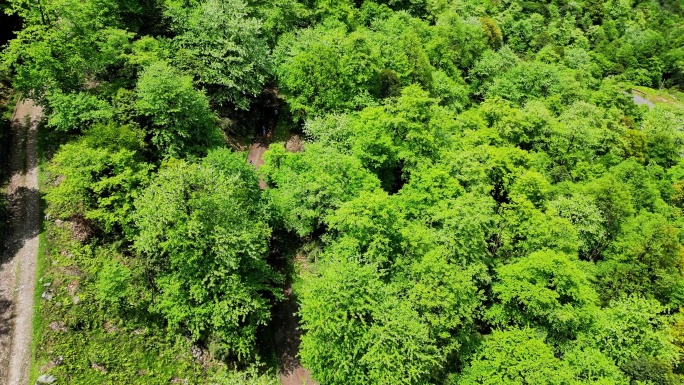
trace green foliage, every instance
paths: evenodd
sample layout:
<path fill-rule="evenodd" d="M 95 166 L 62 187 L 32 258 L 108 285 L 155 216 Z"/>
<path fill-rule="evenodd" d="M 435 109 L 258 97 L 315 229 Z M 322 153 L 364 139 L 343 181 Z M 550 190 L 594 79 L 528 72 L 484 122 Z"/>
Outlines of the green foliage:
<path fill-rule="evenodd" d="M 139 232 L 135 239 L 135 247 L 141 257 L 159 292 L 152 305 L 152 310 L 163 315 L 173 330 L 188 330 L 192 338 L 210 344 L 217 356 L 234 356 L 243 360 L 253 357 L 257 329 L 269 320 L 270 314 L 266 293 L 275 294 L 273 284 L 278 278 L 264 260 L 268 247 L 267 240 L 271 231 L 264 218 L 264 207 L 254 170 L 241 157 L 226 150 L 212 151 L 200 164 L 190 164 L 180 161 L 174 161 L 162 167 L 152 183 L 136 201 L 136 222 Z"/>
<path fill-rule="evenodd" d="M 455 12 L 446 12 L 439 15 L 435 26 L 431 31 L 433 36 L 427 47 L 431 62 L 435 67 L 440 68 L 452 76 L 461 70 L 465 70 L 471 67 L 486 48 L 490 38 L 479 22 L 475 21 L 464 20 L 461 15 Z"/>
<path fill-rule="evenodd" d="M 66 132 L 84 130 L 92 123 L 105 123 L 113 117 L 113 112 L 108 103 L 94 96 L 83 93 L 63 94 L 58 91 L 47 96 L 48 102 L 53 110 L 48 121 L 48 125 L 57 131 Z"/>
<path fill-rule="evenodd" d="M 565 105 L 580 98 L 581 87 L 576 81 L 571 71 L 555 65 L 536 62 L 521 62 L 509 71 L 496 78 L 487 92 L 487 97 L 501 97 L 520 105 L 530 100 L 542 98 L 560 98 Z"/>
<path fill-rule="evenodd" d="M 474 355 L 471 363 L 465 370 L 463 376 L 458 380 L 457 384 L 526 384 L 530 383 L 541 384 L 572 384 L 570 368 L 563 362 L 554 356 L 552 348 L 545 343 L 543 339 L 531 329 L 511 329 L 504 331 L 496 330 L 486 338 L 478 350 Z"/>
<path fill-rule="evenodd" d="M 127 292 L 131 284 L 132 275 L 131 271 L 120 263 L 113 261 L 108 261 L 99 272 L 96 287 L 96 299 L 104 303 L 111 304 L 116 304 L 123 298 L 127 296 Z"/>
<path fill-rule="evenodd" d="M 376 190 L 372 192 L 362 191 L 358 197 L 343 204 L 324 220 L 331 232 L 337 233 L 337 252 L 343 252 L 339 249 L 344 248 L 344 255 L 360 256 L 364 262 L 377 263 L 389 263 L 388 259 L 401 252 L 402 240 L 400 232 L 403 216 L 393 200 L 383 191 Z"/>
<path fill-rule="evenodd" d="M 625 385 L 629 384 L 629 380 L 613 361 L 598 349 L 594 348 L 582 348 L 576 347 L 564 354 L 564 359 L 569 365 L 574 377 L 578 383 L 585 384 L 614 384 Z"/>
<path fill-rule="evenodd" d="M 507 46 L 503 46 L 498 52 L 488 50 L 483 53 L 477 62 L 470 68 L 469 77 L 475 94 L 481 96 L 485 95 L 494 77 L 514 67 L 517 63 L 519 59 L 511 49 Z"/>
<path fill-rule="evenodd" d="M 605 298 L 615 298 L 623 294 L 633 294 L 640 293 L 648 297 L 655 297 L 663 302 L 680 306 L 682 298 L 674 298 L 675 293 L 679 292 L 682 285 L 682 265 L 684 253 L 684 249 L 679 240 L 679 230 L 670 224 L 663 216 L 657 214 L 643 213 L 626 221 L 623 231 L 605 252 L 605 260 L 598 263 L 601 291 Z"/>
<path fill-rule="evenodd" d="M 389 190 L 401 182 L 398 177 L 406 178 L 408 174 L 426 163 L 437 159 L 440 148 L 448 144 L 450 139 L 449 132 L 452 126 L 453 114 L 438 104 L 438 100 L 430 97 L 428 93 L 414 84 L 403 89 L 400 96 L 380 107 L 367 107 L 358 113 L 344 116 L 334 115 L 327 118 L 313 120 L 307 127 L 307 133 L 320 140 L 322 144 L 334 147 L 344 152 L 350 152 L 363 163 L 365 167 L 375 173 L 382 182 L 385 189 Z"/>
<path fill-rule="evenodd" d="M 22 17 L 24 29 L 3 49 L 0 70 L 20 93 L 44 106 L 47 159 L 45 195 L 49 217 L 50 257 L 46 278 L 53 282 L 55 300 L 41 302 L 44 324 L 36 351 L 41 364 L 62 383 L 274 383 L 273 368 L 261 366 L 261 355 L 272 358 L 270 336 L 283 331 L 270 321 L 273 304 L 290 285 L 300 302 L 303 362 L 321 384 L 681 384 L 683 340 L 678 312 L 684 305 L 682 261 L 684 186 L 681 92 L 684 78 L 684 13 L 677 1 L 633 2 L 622 0 L 573 2 L 404 0 L 379 1 L 321 0 L 198 1 L 12 0 L 3 8 Z M 245 148 L 251 139 L 238 135 L 264 128 L 265 164 L 257 173 L 244 157 L 216 147 Z M 191 343 L 203 352 L 201 361 L 190 358 Z M 63 354 L 63 365 L 44 365 Z"/>
<path fill-rule="evenodd" d="M 132 224 L 133 201 L 137 195 L 138 191 L 146 185 L 151 167 L 140 160 L 140 133 L 127 127 L 105 126 L 96 126 L 79 141 L 63 145 L 53 158 L 48 170 L 56 176 L 55 184 L 47 190 L 46 199 L 50 212 L 58 218 L 69 219 L 80 216 L 93 221 L 107 232 L 116 232 L 127 231 Z M 104 138 L 111 139 L 103 143 Z"/>
<path fill-rule="evenodd" d="M 363 191 L 371 191 L 380 186 L 377 179 L 363 168 L 357 158 L 315 145 L 309 145 L 300 153 L 289 153 L 281 146 L 274 146 L 265 156 L 265 165 L 263 170 L 267 183 L 272 187 L 267 193 L 271 206 L 288 230 L 295 231 L 301 236 L 309 234 L 318 228 L 323 222 L 326 216 L 346 202 L 354 198 Z"/>
<path fill-rule="evenodd" d="M 280 382 L 273 375 L 263 374 L 255 367 L 251 367 L 244 371 L 236 371 L 226 370 L 211 377 L 207 384 L 216 385 L 276 385 Z"/>
<path fill-rule="evenodd" d="M 558 339 L 572 338 L 588 328 L 591 324 L 597 308 L 598 296 L 591 286 L 591 277 L 584 270 L 581 262 L 571 259 L 565 254 L 548 251 L 534 253 L 497 269 L 496 279 L 492 288 L 493 295 L 499 302 L 492 307 L 488 316 L 494 324 L 503 326 L 511 324 L 522 326 L 536 326 L 548 332 L 551 338 Z"/>
<path fill-rule="evenodd" d="M 205 153 L 207 149 L 221 142 L 221 136 L 215 115 L 210 111 L 207 98 L 202 92 L 193 89 L 191 77 L 181 75 L 169 65 L 163 62 L 155 62 L 147 67 L 141 74 L 136 87 L 138 97 L 136 108 L 140 114 L 148 118 L 150 122 L 148 130 L 152 138 L 151 141 L 159 153 L 166 157 L 179 157 Z"/>
<path fill-rule="evenodd" d="M 591 330 L 583 339 L 587 339 L 587 344 L 593 345 L 614 361 L 622 368 L 636 363 L 661 362 L 670 372 L 678 356 L 677 348 L 672 344 L 667 328 L 667 319 L 661 314 L 663 310 L 662 306 L 655 300 L 648 300 L 635 296 L 631 296 L 612 302 L 608 308 L 599 313 L 595 324 Z"/>
<path fill-rule="evenodd" d="M 230 104 L 241 109 L 248 109 L 252 97 L 260 93 L 271 65 L 266 41 L 261 37 L 261 21 L 249 16 L 250 10 L 245 2 L 238 0 L 223 1 L 213 0 L 195 5 L 189 9 L 172 3 L 167 12 L 171 16 L 173 29 L 177 34 L 172 43 L 176 51 L 174 59 L 178 66 L 194 76 L 198 84 L 207 90 L 212 101 L 220 105 Z"/>
<path fill-rule="evenodd" d="M 318 114 L 328 111 L 351 109 L 366 103 L 365 99 L 379 90 L 379 54 L 378 47 L 372 44 L 367 33 L 360 31 L 348 34 L 344 25 L 330 22 L 312 29 L 301 30 L 296 36 L 286 35 L 276 50 L 276 71 L 282 92 L 285 96 L 296 118 Z"/>
<path fill-rule="evenodd" d="M 647 136 L 647 158 L 649 162 L 658 164 L 665 167 L 670 167 L 677 163 L 681 156 L 684 140 L 681 127 L 684 123 L 684 114 L 681 109 L 662 106 L 658 105 L 652 110 L 645 114 L 641 129 Z"/>
<path fill-rule="evenodd" d="M 302 337 L 301 355 L 304 365 L 312 370 L 317 381 L 330 384 L 420 384 L 437 366 L 442 354 L 430 337 L 428 326 L 411 307 L 411 303 L 397 297 L 390 287 L 385 286 L 372 265 L 359 265 L 354 262 L 345 260 L 334 260 L 319 267 L 319 275 L 307 278 L 307 285 L 301 296 L 302 307 L 301 312 L 303 327 L 306 332 Z"/>
<path fill-rule="evenodd" d="M 579 241 L 578 251 L 581 258 L 594 261 L 598 258 L 599 249 L 606 235 L 602 214 L 591 196 L 578 194 L 568 197 L 560 197 L 548 204 L 560 217 L 568 219 L 573 225 L 577 229 Z"/>

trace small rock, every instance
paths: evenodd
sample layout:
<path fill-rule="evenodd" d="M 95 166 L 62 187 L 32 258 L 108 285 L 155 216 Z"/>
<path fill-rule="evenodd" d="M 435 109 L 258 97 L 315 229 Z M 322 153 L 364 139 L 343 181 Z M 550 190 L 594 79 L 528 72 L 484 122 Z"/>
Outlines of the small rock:
<path fill-rule="evenodd" d="M 63 321 L 54 321 L 49 324 L 49 328 L 54 331 L 66 332 L 68 330 Z"/>
<path fill-rule="evenodd" d="M 79 296 L 74 296 L 72 299 L 72 300 L 74 304 L 78 304 L 80 301 L 80 300 Z"/>
<path fill-rule="evenodd" d="M 63 225 L 63 221 L 59 219 L 56 219 L 54 223 L 55 223 L 56 226 L 61 227 Z"/>
<path fill-rule="evenodd" d="M 195 346 L 192 346 L 191 349 L 191 353 L 193 357 L 194 358 L 199 360 L 202 356 L 202 351 L 199 347 Z"/>
<path fill-rule="evenodd" d="M 103 326 L 103 327 L 108 333 L 112 333 L 117 331 L 118 329 L 115 324 L 111 323 L 108 321 L 106 321 Z"/>
<path fill-rule="evenodd" d="M 51 286 L 51 282 L 47 282 L 42 285 L 45 287 L 49 287 Z"/>
<path fill-rule="evenodd" d="M 94 362 L 91 362 L 91 368 L 99 371 L 102 373 L 107 374 L 108 372 L 108 370 L 103 366 Z"/>
<path fill-rule="evenodd" d="M 78 280 L 73 279 L 69 284 L 68 283 L 67 290 L 71 296 L 75 295 L 78 289 L 79 284 Z"/>
<path fill-rule="evenodd" d="M 44 365 L 40 368 L 40 372 L 47 372 L 49 371 L 56 366 L 58 366 L 62 364 L 64 360 L 62 356 L 57 357 L 57 358 L 50 361 L 46 364 Z"/>
<path fill-rule="evenodd" d="M 44 384 L 53 384 L 56 380 L 56 379 L 53 375 L 49 375 L 45 374 L 38 377 L 36 383 L 37 385 Z"/>
<path fill-rule="evenodd" d="M 42 293 L 41 297 L 46 300 L 49 301 L 51 301 L 53 299 L 53 295 L 47 291 L 46 291 Z"/>

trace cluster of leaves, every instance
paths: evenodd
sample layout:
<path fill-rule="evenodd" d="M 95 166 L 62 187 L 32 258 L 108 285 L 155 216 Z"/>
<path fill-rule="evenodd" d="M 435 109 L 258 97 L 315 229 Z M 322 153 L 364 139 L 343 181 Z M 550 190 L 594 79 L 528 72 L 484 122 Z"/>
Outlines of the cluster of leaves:
<path fill-rule="evenodd" d="M 227 150 L 219 116 L 233 118 L 236 110 L 247 109 L 264 85 L 271 70 L 270 50 L 254 10 L 241 0 L 205 2 L 57 1 L 34 3 L 18 0 L 3 4 L 3 9 L 22 18 L 24 28 L 3 48 L 0 69 L 11 78 L 16 91 L 44 106 L 46 132 L 57 148 L 45 170 L 49 180 L 44 187 L 47 213 L 54 231 L 72 235 L 82 243 L 70 243 L 51 233 L 54 261 L 83 249 L 94 259 L 75 258 L 67 267 L 77 281 L 81 301 L 54 315 L 48 308 L 42 312 L 67 330 L 65 338 L 51 339 L 49 330 L 41 343 L 48 349 L 43 359 L 69 356 L 70 364 L 50 370 L 62 381 L 73 383 L 169 383 L 190 375 L 206 381 L 271 383 L 271 375 L 262 376 L 256 371 L 197 371 L 200 367 L 189 355 L 190 345 L 200 345 L 217 362 L 257 363 L 260 359 L 256 343 L 257 333 L 270 320 L 271 304 L 280 297 L 275 288 L 282 278 L 266 263 L 271 229 L 255 171 L 242 157 Z M 104 325 L 113 322 L 127 324 L 152 331 L 151 348 L 143 359 L 135 355 L 144 349 L 144 336 L 116 348 L 123 335 L 110 337 Z M 93 365 L 101 365 L 110 375 L 93 376 Z M 46 276 L 62 274 L 57 264 L 50 264 Z M 78 354 L 80 350 L 108 356 L 102 359 Z M 182 357 L 177 365 L 168 365 L 168 355 Z M 54 284 L 69 285 L 67 276 Z"/>
<path fill-rule="evenodd" d="M 281 93 L 310 141 L 299 154 L 276 147 L 267 152 L 264 173 L 276 225 L 323 242 L 323 251 L 314 256 L 299 288 L 303 334 L 300 356 L 315 378 L 325 384 L 480 384 L 679 383 L 682 379 L 681 350 L 671 328 L 682 306 L 684 248 L 681 233 L 682 107 L 659 104 L 652 109 L 633 105 L 629 85 L 682 86 L 675 57 L 680 48 L 671 37 L 684 29 L 681 9 L 672 4 L 504 2 L 392 2 L 385 4 L 315 3 L 310 8 L 311 26 L 281 36 L 273 54 Z"/>
<path fill-rule="evenodd" d="M 49 212 L 74 229 L 86 223 L 96 229 L 95 236 L 73 248 L 82 252 L 68 265 L 83 272 L 84 298 L 92 298 L 90 319 L 65 295 L 63 314 L 70 344 L 54 344 L 49 354 L 80 347 L 91 354 L 90 365 L 126 366 L 125 360 L 97 356 L 97 347 L 115 348 L 101 330 L 105 315 L 156 326 L 155 333 L 177 341 L 186 336 L 226 362 L 258 362 L 258 331 L 267 324 L 283 278 L 266 261 L 272 232 L 321 246 L 298 281 L 302 335 L 300 357 L 321 384 L 679 384 L 684 376 L 684 275 L 683 217 L 684 201 L 684 110 L 677 104 L 634 105 L 631 86 L 684 87 L 684 11 L 677 1 L 544 2 L 455 0 L 331 1 L 266 0 L 248 3 L 237 0 L 134 2 L 104 0 L 79 2 L 11 0 L 9 10 L 24 18 L 24 28 L 2 53 L 2 68 L 11 74 L 16 88 L 46 106 L 50 131 L 76 137 L 57 151 L 48 170 L 54 177 L 46 195 Z M 272 143 L 260 172 L 268 189 L 258 189 L 259 176 L 243 158 L 225 149 L 220 121 L 265 111 L 252 103 L 267 84 L 284 102 L 286 125 L 303 130 L 308 140 L 300 153 Z M 221 372 L 203 382 L 269 383 L 253 371 Z M 75 383 L 87 377 L 86 360 L 73 354 L 73 366 L 60 366 L 54 371 Z M 84 330 L 96 331 L 92 342 L 76 344 Z"/>

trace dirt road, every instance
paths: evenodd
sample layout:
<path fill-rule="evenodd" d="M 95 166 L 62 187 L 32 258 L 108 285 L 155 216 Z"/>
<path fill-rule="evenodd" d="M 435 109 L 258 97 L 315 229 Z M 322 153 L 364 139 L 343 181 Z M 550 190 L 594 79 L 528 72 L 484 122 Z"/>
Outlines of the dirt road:
<path fill-rule="evenodd" d="M 0 384 L 13 385 L 24 385 L 28 384 L 34 303 L 34 288 L 36 280 L 36 270 L 40 216 L 37 164 L 37 125 L 42 116 L 42 109 L 29 101 L 22 101 L 17 104 L 13 118 L 11 152 L 10 157 L 11 177 L 7 192 L 9 200 L 11 232 L 7 244 L 7 249 L 0 258 Z"/>

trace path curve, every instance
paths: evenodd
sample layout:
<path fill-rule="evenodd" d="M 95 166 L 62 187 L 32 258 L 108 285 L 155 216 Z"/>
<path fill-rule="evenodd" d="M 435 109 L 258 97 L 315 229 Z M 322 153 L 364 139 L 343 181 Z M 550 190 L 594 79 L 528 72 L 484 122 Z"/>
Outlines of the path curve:
<path fill-rule="evenodd" d="M 40 202 L 38 186 L 37 137 L 37 126 L 42 116 L 42 109 L 30 100 L 18 102 L 14 112 L 11 133 L 10 167 L 11 177 L 7 191 L 9 202 L 11 234 L 7 243 L 7 249 L 0 259 L 0 382 L 9 385 L 28 385 L 31 359 L 31 346 L 38 245 L 38 238 L 40 222 Z"/>

